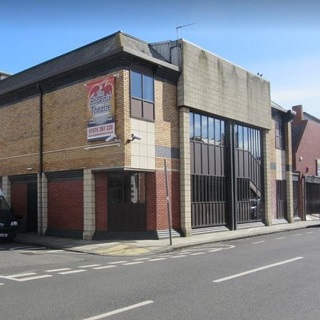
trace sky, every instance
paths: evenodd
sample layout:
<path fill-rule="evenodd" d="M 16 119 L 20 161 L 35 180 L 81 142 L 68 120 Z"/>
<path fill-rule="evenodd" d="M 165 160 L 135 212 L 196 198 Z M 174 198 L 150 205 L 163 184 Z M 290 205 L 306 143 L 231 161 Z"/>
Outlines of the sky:
<path fill-rule="evenodd" d="M 320 119 L 320 1 L 314 0 L 163 0 L 77 0 L 0 0 L 0 71 L 14 74 L 109 35 L 120 30 L 149 43 L 182 38 L 231 62 L 254 74 L 260 73 L 264 79 L 270 82 L 272 100 L 284 108 L 289 109 L 295 105 L 303 105 L 304 111 Z"/>

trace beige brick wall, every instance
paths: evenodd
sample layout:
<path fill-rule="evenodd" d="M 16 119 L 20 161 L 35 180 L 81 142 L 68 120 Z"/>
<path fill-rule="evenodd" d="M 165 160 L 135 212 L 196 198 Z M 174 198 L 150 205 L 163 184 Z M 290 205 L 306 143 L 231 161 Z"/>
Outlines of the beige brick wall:
<path fill-rule="evenodd" d="M 192 107 L 216 115 L 232 119 L 263 128 L 269 129 L 271 116 L 270 99 L 270 86 L 269 82 L 242 69 L 218 57 L 187 42 L 183 41 L 183 67 L 184 71 L 183 75 L 179 81 L 179 88 L 178 105 Z"/>
<path fill-rule="evenodd" d="M 189 136 L 190 128 L 189 108 L 180 108 L 180 153 L 181 157 L 180 170 L 180 191 L 181 213 L 181 227 L 183 232 L 185 236 L 192 236 L 191 217 L 191 184 L 190 177 L 191 173 L 190 166 L 190 140 Z"/>
<path fill-rule="evenodd" d="M 1 130 L 0 139 L 0 176 L 6 176 L 16 174 L 25 174 L 35 172 L 37 172 L 39 165 L 39 97 L 33 97 L 11 105 L 12 106 L 0 107 L 0 126 Z"/>
<path fill-rule="evenodd" d="M 140 124 L 132 128 L 130 113 L 130 74 L 128 70 L 117 71 L 115 79 L 115 103 L 116 133 L 121 141 L 120 146 L 111 146 L 100 148 L 87 148 L 102 145 L 105 141 L 88 142 L 86 134 L 88 117 L 87 92 L 85 85 L 88 81 L 66 86 L 50 92 L 44 92 L 43 99 L 43 171 L 58 171 L 63 170 L 117 167 L 133 167 L 131 144 L 125 141 L 130 138 L 133 129 L 141 128 Z M 40 132 L 39 121 L 40 97 L 36 96 L 6 107 L 0 108 L 0 126 L 2 130 L 0 137 L 0 176 L 35 173 L 39 172 L 39 156 Z M 154 129 L 143 132 L 144 136 L 142 143 L 148 143 L 148 148 L 141 149 L 142 153 L 141 157 L 148 157 L 149 161 L 140 161 L 139 169 L 154 169 L 159 166 L 155 158 L 154 146 L 179 147 L 179 139 L 178 132 L 179 128 L 178 111 L 176 104 L 176 86 L 156 79 L 155 84 L 155 123 L 144 123 Z M 179 167 L 177 160 L 173 160 L 168 164 L 175 163 L 175 170 Z M 153 152 L 150 148 L 153 144 Z"/>
<path fill-rule="evenodd" d="M 293 196 L 292 173 L 292 157 L 291 134 L 291 123 L 285 123 L 285 150 L 276 149 L 275 144 L 275 123 L 274 119 L 271 123 L 271 130 L 269 131 L 270 141 L 269 153 L 270 155 L 270 162 L 269 169 L 270 167 L 271 187 L 271 218 L 276 220 L 277 214 L 277 203 L 276 184 L 276 180 L 286 180 L 287 196 L 287 213 L 286 217 L 289 222 L 293 222 Z"/>
<path fill-rule="evenodd" d="M 116 103 L 115 107 L 116 119 L 115 129 L 116 133 L 122 142 L 120 146 L 111 146 L 94 149 L 86 148 L 104 144 L 104 141 L 88 142 L 86 134 L 88 117 L 87 90 L 85 86 L 85 82 L 63 88 L 50 93 L 45 94 L 43 99 L 44 137 L 44 171 L 67 170 L 81 168 L 102 168 L 124 166 L 124 145 L 123 141 L 124 137 L 124 118 L 122 114 L 123 110 L 129 107 L 123 104 L 124 80 L 123 72 L 119 72 L 119 76 L 115 80 L 115 87 Z"/>

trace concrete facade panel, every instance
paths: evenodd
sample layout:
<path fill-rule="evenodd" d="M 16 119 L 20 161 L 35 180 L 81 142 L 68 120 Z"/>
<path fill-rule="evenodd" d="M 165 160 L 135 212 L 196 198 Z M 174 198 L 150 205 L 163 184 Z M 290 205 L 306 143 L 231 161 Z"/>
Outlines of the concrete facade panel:
<path fill-rule="evenodd" d="M 270 86 L 269 82 L 242 69 L 206 51 L 186 42 L 183 42 L 183 66 L 184 72 L 179 81 L 178 87 L 181 93 L 178 97 L 178 106 L 186 106 L 215 115 L 235 120 L 262 128 L 269 129 L 271 124 L 270 95 Z"/>

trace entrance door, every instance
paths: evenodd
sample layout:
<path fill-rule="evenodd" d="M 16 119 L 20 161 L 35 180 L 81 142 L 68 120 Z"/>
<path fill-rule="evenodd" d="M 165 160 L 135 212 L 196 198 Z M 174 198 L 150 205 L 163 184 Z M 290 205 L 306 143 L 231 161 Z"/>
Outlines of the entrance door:
<path fill-rule="evenodd" d="M 299 188 L 300 188 L 299 175 L 294 174 L 293 177 L 293 202 L 294 218 L 299 218 L 300 205 L 299 202 L 300 195 Z"/>
<path fill-rule="evenodd" d="M 27 188 L 27 232 L 37 232 L 38 226 L 37 202 L 37 184 L 35 183 L 28 183 Z"/>
<path fill-rule="evenodd" d="M 146 215 L 145 192 L 145 173 L 125 172 L 120 172 L 118 173 L 112 173 L 108 175 L 108 229 L 111 231 L 146 231 Z"/>
<path fill-rule="evenodd" d="M 286 180 L 276 180 L 276 192 L 277 212 L 277 219 L 284 219 L 286 218 L 285 213 L 286 215 L 287 208 L 286 193 L 287 195 L 286 186 Z"/>

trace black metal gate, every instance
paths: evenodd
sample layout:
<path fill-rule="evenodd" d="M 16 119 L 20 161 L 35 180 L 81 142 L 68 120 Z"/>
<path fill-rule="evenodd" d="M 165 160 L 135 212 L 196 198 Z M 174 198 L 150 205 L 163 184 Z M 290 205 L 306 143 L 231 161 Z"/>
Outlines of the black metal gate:
<path fill-rule="evenodd" d="M 144 173 L 124 172 L 117 173 L 112 173 L 108 175 L 108 229 L 111 231 L 146 231 L 146 215 L 145 192 L 145 177 Z"/>
<path fill-rule="evenodd" d="M 261 220 L 262 192 L 261 136 L 259 130 L 235 124 L 200 114 L 190 113 L 190 151 L 191 173 L 191 216 L 192 228 L 198 228 L 227 225 L 233 229 L 238 224 Z"/>
<path fill-rule="evenodd" d="M 277 212 L 276 210 L 277 215 L 277 219 L 284 219 L 287 217 L 285 217 L 287 210 L 287 206 L 286 193 L 287 195 L 286 186 L 286 180 L 276 180 L 276 196 Z"/>
<path fill-rule="evenodd" d="M 234 125 L 234 132 L 235 156 L 234 162 L 236 181 L 235 185 L 236 205 L 236 223 L 238 224 L 259 221 L 262 219 L 261 212 L 262 190 L 262 177 L 261 173 L 262 169 L 261 158 L 261 139 L 259 130 L 239 125 Z"/>
<path fill-rule="evenodd" d="M 317 182 L 319 183 L 314 183 L 306 182 L 306 214 L 315 214 L 319 213 L 320 215 L 320 181 Z"/>
<path fill-rule="evenodd" d="M 299 174 L 293 174 L 293 208 L 294 218 L 299 218 L 299 214 L 300 200 L 299 202 L 300 194 L 300 185 Z"/>
<path fill-rule="evenodd" d="M 191 113 L 190 116 L 190 150 L 191 172 L 191 187 L 192 191 L 191 198 L 191 216 L 192 228 L 196 228 L 218 226 L 222 226 L 226 224 L 226 188 L 225 165 L 225 150 L 224 127 L 224 121 L 205 116 Z"/>

